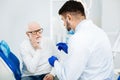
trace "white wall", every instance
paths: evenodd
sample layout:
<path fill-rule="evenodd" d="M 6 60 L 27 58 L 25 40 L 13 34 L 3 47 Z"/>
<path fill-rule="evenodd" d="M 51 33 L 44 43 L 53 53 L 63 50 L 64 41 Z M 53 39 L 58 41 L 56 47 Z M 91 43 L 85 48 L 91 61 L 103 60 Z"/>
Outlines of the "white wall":
<path fill-rule="evenodd" d="M 89 15 L 90 19 L 92 19 L 95 24 L 99 27 L 101 27 L 101 22 L 102 8 L 102 0 L 85 0 L 89 2 L 89 1 L 93 1 L 91 3 L 91 8 L 89 10 Z M 89 4 L 89 3 L 88 2 L 88 4 Z"/>
<path fill-rule="evenodd" d="M 102 27 L 107 33 L 111 41 L 112 46 L 113 45 L 117 36 L 116 36 L 118 32 L 119 30 L 120 32 L 120 14 L 119 16 L 120 12 L 120 0 L 103 0 L 102 5 Z"/>
<path fill-rule="evenodd" d="M 24 37 L 24 33 L 25 27 L 28 23 L 32 21 L 36 21 L 40 23 L 40 24 L 44 29 L 43 35 L 49 37 L 50 35 L 50 1 L 48 0 L 41 0 L 43 1 L 39 0 L 0 0 L 0 40 L 5 40 L 7 42 L 14 53 L 18 53 L 19 46 L 22 41 L 23 41 Z"/>
<path fill-rule="evenodd" d="M 67 0 L 51 0 L 51 29 L 52 27 L 51 32 L 51 36 L 55 43 L 62 42 L 66 42 L 67 30 L 66 31 L 65 26 L 62 25 L 64 25 L 62 21 L 60 16 L 59 16 L 58 12 L 61 7 L 66 1 Z"/>
<path fill-rule="evenodd" d="M 120 14 L 119 16 L 120 12 L 120 0 L 102 0 L 102 28 L 105 30 L 109 37 L 111 42 L 112 46 L 113 47 L 116 40 L 118 36 L 119 34 L 120 36 L 120 34 L 117 33 L 120 32 Z M 115 58 L 114 56 L 114 60 L 115 68 L 119 68 L 120 70 L 120 62 L 119 64 L 120 58 L 120 52 L 119 54 L 116 54 Z M 120 42 L 116 43 L 119 44 Z M 119 48 L 120 50 L 120 47 Z"/>

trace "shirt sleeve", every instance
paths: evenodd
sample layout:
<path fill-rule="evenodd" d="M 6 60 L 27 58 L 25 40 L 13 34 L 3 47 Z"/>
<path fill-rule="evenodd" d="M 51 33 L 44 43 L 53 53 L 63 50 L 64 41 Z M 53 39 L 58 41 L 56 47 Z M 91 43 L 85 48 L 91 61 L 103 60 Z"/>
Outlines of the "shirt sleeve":
<path fill-rule="evenodd" d="M 40 52 L 39 48 L 36 52 L 32 53 L 35 55 L 32 55 L 28 52 L 31 52 L 29 48 L 24 46 L 22 46 L 21 49 L 21 54 L 23 61 L 24 62 L 26 66 L 28 71 L 32 73 L 35 73 L 36 70 L 39 62 L 40 60 Z"/>

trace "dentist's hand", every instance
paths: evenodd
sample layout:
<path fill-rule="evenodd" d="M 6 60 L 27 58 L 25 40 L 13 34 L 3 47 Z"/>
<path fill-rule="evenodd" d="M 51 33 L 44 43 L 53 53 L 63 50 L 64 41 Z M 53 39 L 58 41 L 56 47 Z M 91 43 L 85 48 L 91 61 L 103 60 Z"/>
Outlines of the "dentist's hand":
<path fill-rule="evenodd" d="M 52 56 L 48 59 L 50 65 L 53 67 L 54 67 L 54 62 L 59 59 L 56 58 L 58 57 Z"/>
<path fill-rule="evenodd" d="M 58 45 L 58 50 L 61 50 L 59 51 L 63 50 L 67 55 L 68 53 L 68 47 L 66 43 L 61 42 L 56 45 L 57 47 Z"/>

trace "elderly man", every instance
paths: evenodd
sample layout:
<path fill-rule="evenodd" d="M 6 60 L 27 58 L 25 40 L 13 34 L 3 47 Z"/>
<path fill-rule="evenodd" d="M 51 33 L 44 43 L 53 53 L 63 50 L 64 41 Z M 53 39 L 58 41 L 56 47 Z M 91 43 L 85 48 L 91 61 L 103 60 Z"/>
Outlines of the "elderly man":
<path fill-rule="evenodd" d="M 52 49 L 52 45 L 54 45 L 49 41 L 51 40 L 44 37 L 42 37 L 43 28 L 41 28 L 41 27 L 38 23 L 34 22 L 30 22 L 32 23 L 28 24 L 27 31 L 26 30 L 27 39 L 22 43 L 20 47 L 21 47 L 21 52 L 20 52 L 23 63 L 22 73 L 23 75 L 22 80 L 53 80 L 54 78 L 54 74 L 53 74 L 54 72 L 52 68 L 51 67 L 48 62 L 48 58 L 50 57 L 52 53 L 54 53 Z"/>

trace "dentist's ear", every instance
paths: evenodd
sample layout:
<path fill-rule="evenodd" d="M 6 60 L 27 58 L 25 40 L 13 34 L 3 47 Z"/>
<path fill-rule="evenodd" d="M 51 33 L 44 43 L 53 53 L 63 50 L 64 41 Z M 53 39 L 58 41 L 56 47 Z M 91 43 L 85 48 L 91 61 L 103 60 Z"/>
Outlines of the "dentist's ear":
<path fill-rule="evenodd" d="M 66 18 L 67 22 L 69 22 L 69 18 L 68 17 Z"/>
<path fill-rule="evenodd" d="M 69 23 L 70 22 L 72 18 L 73 17 L 69 14 L 66 15 L 66 19 Z"/>

